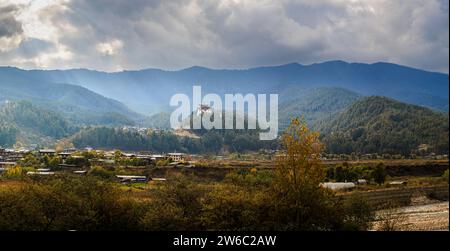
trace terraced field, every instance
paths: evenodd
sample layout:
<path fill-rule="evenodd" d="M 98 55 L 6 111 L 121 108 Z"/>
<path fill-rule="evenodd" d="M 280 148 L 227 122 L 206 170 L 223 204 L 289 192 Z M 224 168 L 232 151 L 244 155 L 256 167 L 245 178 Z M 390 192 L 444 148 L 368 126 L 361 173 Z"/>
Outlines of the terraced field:
<path fill-rule="evenodd" d="M 368 191 L 343 193 L 337 196 L 344 199 L 348 197 L 356 194 L 366 199 L 374 208 L 383 209 L 389 207 L 402 207 L 407 206 L 428 204 L 432 201 L 427 201 L 420 203 L 413 201 L 417 198 L 427 198 L 432 200 L 443 201 L 448 201 L 449 195 L 449 188 L 447 184 L 443 185 L 430 186 L 418 187 L 407 187 L 391 188 Z"/>

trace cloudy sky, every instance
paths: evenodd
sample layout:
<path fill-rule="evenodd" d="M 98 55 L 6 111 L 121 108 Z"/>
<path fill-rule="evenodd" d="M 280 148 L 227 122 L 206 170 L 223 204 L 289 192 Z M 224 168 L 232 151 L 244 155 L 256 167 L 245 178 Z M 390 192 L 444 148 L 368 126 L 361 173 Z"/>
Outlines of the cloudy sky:
<path fill-rule="evenodd" d="M 85 68 L 109 71 L 149 68 L 178 69 L 197 65 L 215 68 L 245 68 L 264 65 L 276 65 L 294 62 L 305 64 L 339 59 L 354 62 L 371 62 L 383 61 L 407 65 L 423 69 L 449 73 L 449 0 L 204 0 L 8 0 L 0 0 L 0 65 L 10 65 L 28 69 L 33 68 L 52 69 Z"/>

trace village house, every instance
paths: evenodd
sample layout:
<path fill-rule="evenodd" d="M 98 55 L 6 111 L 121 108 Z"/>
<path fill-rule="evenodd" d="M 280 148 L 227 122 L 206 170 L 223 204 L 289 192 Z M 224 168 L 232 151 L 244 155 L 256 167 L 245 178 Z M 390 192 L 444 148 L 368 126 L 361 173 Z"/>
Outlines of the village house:
<path fill-rule="evenodd" d="M 77 152 L 77 149 L 75 148 L 67 148 L 62 151 L 65 153 L 73 153 Z"/>
<path fill-rule="evenodd" d="M 82 176 L 87 174 L 87 171 L 85 170 L 77 170 L 72 172 L 74 173 L 74 174 Z"/>
<path fill-rule="evenodd" d="M 39 151 L 39 156 L 42 157 L 47 156 L 52 157 L 56 155 L 56 151 L 52 149 L 42 149 L 40 150 Z"/>
<path fill-rule="evenodd" d="M 5 169 L 16 166 L 16 162 L 8 162 L 0 161 L 0 168 L 4 168 Z"/>
<path fill-rule="evenodd" d="M 148 178 L 145 176 L 126 175 L 125 175 L 116 175 L 116 176 L 120 181 L 122 183 L 144 183 L 148 182 Z"/>
<path fill-rule="evenodd" d="M 41 172 L 39 171 L 36 172 L 30 171 L 26 173 L 28 174 L 26 175 L 41 175 L 45 176 L 49 175 L 53 175 L 55 174 L 54 172 L 42 171 Z"/>
<path fill-rule="evenodd" d="M 129 158 L 133 158 L 137 157 L 137 154 L 133 153 L 122 153 L 122 157 Z"/>
<path fill-rule="evenodd" d="M 62 157 L 60 158 L 64 161 L 63 162 L 69 157 L 73 154 L 72 153 L 66 152 L 61 152 L 57 154 L 59 155 L 57 156 Z"/>
<path fill-rule="evenodd" d="M 108 159 L 113 159 L 115 156 L 115 152 L 113 151 L 107 151 L 103 152 L 104 157 Z"/>
<path fill-rule="evenodd" d="M 169 157 L 172 161 L 177 162 L 181 162 L 186 160 L 187 156 L 186 154 L 182 153 L 168 153 L 167 156 L 168 159 Z"/>
<path fill-rule="evenodd" d="M 24 150 L 20 150 L 8 149 L 0 148 L 0 161 L 9 162 L 16 162 L 23 158 L 25 154 L 29 152 L 30 151 Z"/>
<path fill-rule="evenodd" d="M 5 149 L 1 147 L 0 147 L 0 161 L 6 160 L 5 159 L 5 154 L 6 156 Z"/>
<path fill-rule="evenodd" d="M 89 147 L 85 147 L 84 150 L 84 151 L 89 152 L 95 150 L 93 148 L 88 146 Z"/>
<path fill-rule="evenodd" d="M 73 154 L 77 152 L 77 149 L 75 148 L 69 148 L 65 149 L 61 152 L 58 153 L 58 155 L 63 161 L 63 162 L 69 157 Z"/>
<path fill-rule="evenodd" d="M 167 156 L 156 154 L 154 154 L 150 156 L 152 161 L 156 163 L 156 162 L 160 160 L 164 160 L 166 157 Z"/>

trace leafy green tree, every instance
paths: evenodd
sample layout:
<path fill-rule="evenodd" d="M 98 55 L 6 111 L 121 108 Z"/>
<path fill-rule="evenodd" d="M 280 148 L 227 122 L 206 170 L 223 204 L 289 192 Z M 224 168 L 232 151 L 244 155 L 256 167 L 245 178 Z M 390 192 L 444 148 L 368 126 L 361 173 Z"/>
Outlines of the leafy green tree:
<path fill-rule="evenodd" d="M 57 156 L 49 158 L 47 164 L 46 163 L 46 168 L 54 169 L 59 168 L 59 164 L 63 163 L 62 162 L 62 159 L 60 157 Z"/>
<path fill-rule="evenodd" d="M 65 164 L 72 165 L 74 165 L 78 167 L 89 167 L 90 165 L 89 159 L 86 158 L 81 156 L 70 156 L 65 160 Z"/>
<path fill-rule="evenodd" d="M 33 154 L 31 153 L 27 153 L 19 162 L 19 164 L 25 167 L 39 167 L 40 162 L 38 158 Z"/>
<path fill-rule="evenodd" d="M 91 168 L 88 174 L 95 177 L 99 177 L 103 179 L 109 180 L 113 180 L 115 177 L 114 173 L 105 169 L 104 168 L 99 166 L 96 166 Z"/>
<path fill-rule="evenodd" d="M 380 185 L 384 183 L 386 179 L 387 175 L 386 169 L 384 164 L 382 163 L 378 163 L 372 172 L 372 177 L 376 183 L 380 184 Z"/>
<path fill-rule="evenodd" d="M 344 167 L 341 165 L 340 165 L 336 167 L 334 173 L 334 177 L 337 182 L 343 182 L 345 180 Z"/>

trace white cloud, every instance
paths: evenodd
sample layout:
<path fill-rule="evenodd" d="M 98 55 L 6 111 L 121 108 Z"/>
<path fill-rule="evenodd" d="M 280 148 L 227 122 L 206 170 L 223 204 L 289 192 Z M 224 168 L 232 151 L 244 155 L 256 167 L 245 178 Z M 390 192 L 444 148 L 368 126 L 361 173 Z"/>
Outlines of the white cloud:
<path fill-rule="evenodd" d="M 116 39 L 109 42 L 98 43 L 97 46 L 97 50 L 101 53 L 107 55 L 112 55 L 116 54 L 121 50 L 123 46 L 123 42 L 119 40 Z"/>

